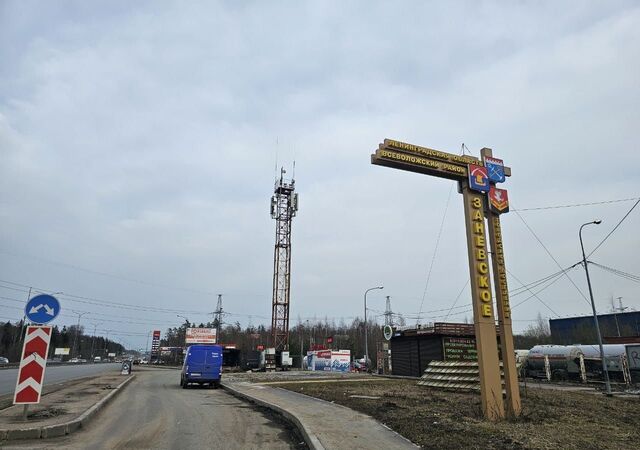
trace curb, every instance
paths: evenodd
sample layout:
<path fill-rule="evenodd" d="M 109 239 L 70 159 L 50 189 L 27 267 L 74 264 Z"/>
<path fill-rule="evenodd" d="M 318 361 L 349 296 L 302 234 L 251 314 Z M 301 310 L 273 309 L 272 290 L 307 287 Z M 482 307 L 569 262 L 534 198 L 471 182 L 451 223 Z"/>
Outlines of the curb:
<path fill-rule="evenodd" d="M 70 421 L 55 425 L 9 430 L 0 430 L 0 441 L 31 439 L 45 439 L 67 435 L 79 430 L 81 428 L 86 427 L 98 412 L 131 382 L 135 377 L 135 373 L 117 386 L 114 390 L 75 419 Z"/>
<path fill-rule="evenodd" d="M 320 442 L 316 435 L 309 431 L 308 429 L 300 419 L 290 412 L 284 409 L 279 406 L 254 397 L 239 391 L 223 383 L 222 382 L 221 387 L 236 397 L 250 402 L 274 411 L 279 414 L 292 424 L 300 433 L 308 446 L 310 450 L 325 450 L 324 446 Z"/>

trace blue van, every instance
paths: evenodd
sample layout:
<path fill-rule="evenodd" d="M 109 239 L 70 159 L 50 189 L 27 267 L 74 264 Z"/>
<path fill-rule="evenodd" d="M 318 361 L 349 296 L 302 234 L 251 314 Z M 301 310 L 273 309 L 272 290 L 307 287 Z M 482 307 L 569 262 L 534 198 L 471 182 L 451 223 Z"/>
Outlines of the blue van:
<path fill-rule="evenodd" d="M 222 368 L 223 350 L 221 345 L 190 345 L 187 349 L 181 373 L 180 385 L 185 389 L 191 384 L 209 385 L 218 388 L 220 384 Z"/>

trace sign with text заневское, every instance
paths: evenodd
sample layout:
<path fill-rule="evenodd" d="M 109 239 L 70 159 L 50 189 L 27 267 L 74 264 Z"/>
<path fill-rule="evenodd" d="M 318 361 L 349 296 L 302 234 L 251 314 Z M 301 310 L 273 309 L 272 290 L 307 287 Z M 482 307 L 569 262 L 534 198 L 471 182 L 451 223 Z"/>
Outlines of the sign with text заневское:
<path fill-rule="evenodd" d="M 486 226 L 487 205 L 487 192 L 498 182 L 511 175 L 511 170 L 491 154 L 491 150 L 486 148 L 481 151 L 483 159 L 468 155 L 457 155 L 386 138 L 371 157 L 372 164 L 454 180 L 459 183 L 459 192 L 463 194 L 467 240 L 469 268 L 474 316 L 474 323 L 482 405 L 485 416 L 493 421 L 504 417 L 505 411 L 502 394 L 495 322 L 495 315 L 492 298 L 490 263 Z M 507 398 L 509 412 L 518 415 L 520 409 L 517 388 L 517 378 L 506 384 Z M 503 313 L 510 314 L 501 302 L 498 312 L 500 323 L 505 324 Z M 510 321 L 504 329 L 508 328 L 507 335 L 511 332 Z M 490 178 L 487 165 L 492 169 Z"/>

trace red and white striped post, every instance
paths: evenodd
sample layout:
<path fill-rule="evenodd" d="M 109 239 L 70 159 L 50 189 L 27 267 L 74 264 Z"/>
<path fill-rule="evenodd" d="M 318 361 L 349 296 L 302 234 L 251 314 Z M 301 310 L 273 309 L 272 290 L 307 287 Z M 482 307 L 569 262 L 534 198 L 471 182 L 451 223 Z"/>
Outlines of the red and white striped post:
<path fill-rule="evenodd" d="M 17 380 L 13 404 L 24 404 L 23 418 L 26 420 L 28 404 L 36 404 L 40 402 L 46 366 L 46 362 L 51 338 L 52 327 L 48 326 L 27 326 Z"/>

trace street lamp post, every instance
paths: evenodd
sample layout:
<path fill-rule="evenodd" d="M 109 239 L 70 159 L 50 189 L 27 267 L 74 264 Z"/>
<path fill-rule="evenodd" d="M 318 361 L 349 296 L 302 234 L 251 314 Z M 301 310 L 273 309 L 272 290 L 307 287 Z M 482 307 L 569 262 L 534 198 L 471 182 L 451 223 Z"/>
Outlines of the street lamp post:
<path fill-rule="evenodd" d="M 366 290 L 364 294 L 364 329 L 365 351 L 365 364 L 369 370 L 369 366 L 368 362 L 369 360 L 368 349 L 368 344 L 367 321 L 367 293 L 372 290 L 383 289 L 383 286 L 376 286 L 378 287 L 373 287 Z"/>
<path fill-rule="evenodd" d="M 91 358 L 94 359 L 95 357 L 95 343 L 97 326 L 101 323 L 99 322 L 93 322 L 94 328 L 92 339 L 91 352 Z"/>
<path fill-rule="evenodd" d="M 88 312 L 84 312 L 80 313 L 76 311 L 72 311 L 73 313 L 78 315 L 78 319 L 77 324 L 76 331 L 73 344 L 73 353 L 76 358 L 78 356 L 76 350 L 76 344 L 78 340 L 80 321 L 81 317 L 84 315 L 88 314 Z"/>
<path fill-rule="evenodd" d="M 606 394 L 611 396 L 611 389 L 606 361 L 605 358 L 602 340 L 599 324 L 596 311 L 593 295 L 585 252 L 581 234 L 583 227 L 593 224 L 598 225 L 603 222 L 600 220 L 596 220 L 582 225 L 579 230 L 579 236 L 583 258 L 583 263 L 585 270 L 587 280 L 591 303 L 598 341 L 606 388 Z"/>

